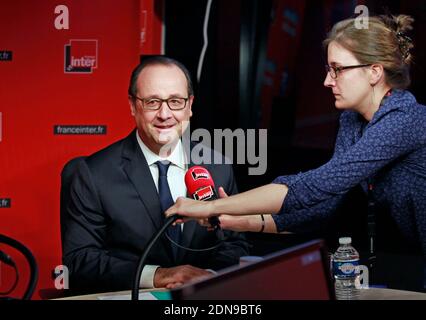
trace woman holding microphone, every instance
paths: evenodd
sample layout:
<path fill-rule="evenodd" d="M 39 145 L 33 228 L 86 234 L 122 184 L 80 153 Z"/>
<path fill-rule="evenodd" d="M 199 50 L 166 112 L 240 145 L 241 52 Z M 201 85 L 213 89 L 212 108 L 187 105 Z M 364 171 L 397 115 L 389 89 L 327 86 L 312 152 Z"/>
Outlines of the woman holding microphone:
<path fill-rule="evenodd" d="M 426 253 L 426 107 L 418 103 L 413 95 L 405 89 L 410 85 L 409 69 L 412 58 L 410 51 L 413 47 L 412 41 L 406 34 L 412 27 L 413 19 L 407 15 L 369 17 L 369 29 L 358 29 L 353 18 L 336 23 L 324 42 L 327 52 L 326 78 L 323 85 L 330 89 L 335 98 L 335 107 L 343 112 L 340 118 L 340 124 L 333 157 L 319 168 L 295 175 L 277 177 L 271 184 L 228 197 L 220 190 L 221 199 L 210 202 L 203 202 L 182 198 L 166 211 L 166 215 L 178 214 L 190 218 L 203 219 L 219 214 L 222 228 L 238 231 L 271 232 L 298 232 L 306 230 L 333 212 L 346 193 L 359 184 L 367 191 L 367 185 L 374 186 L 372 193 L 376 206 L 390 213 L 404 237 L 416 244 Z"/>

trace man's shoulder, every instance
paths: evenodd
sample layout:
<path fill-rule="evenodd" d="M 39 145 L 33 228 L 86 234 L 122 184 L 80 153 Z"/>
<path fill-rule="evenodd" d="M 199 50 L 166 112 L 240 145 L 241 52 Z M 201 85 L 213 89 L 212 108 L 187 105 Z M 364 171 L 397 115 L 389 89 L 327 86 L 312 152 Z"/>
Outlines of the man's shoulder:
<path fill-rule="evenodd" d="M 90 168 L 93 168 L 106 165 L 109 166 L 118 162 L 121 161 L 122 156 L 124 151 L 130 147 L 132 143 L 132 134 L 135 132 L 133 131 L 128 136 L 117 141 L 101 149 L 86 157 L 85 161 Z"/>

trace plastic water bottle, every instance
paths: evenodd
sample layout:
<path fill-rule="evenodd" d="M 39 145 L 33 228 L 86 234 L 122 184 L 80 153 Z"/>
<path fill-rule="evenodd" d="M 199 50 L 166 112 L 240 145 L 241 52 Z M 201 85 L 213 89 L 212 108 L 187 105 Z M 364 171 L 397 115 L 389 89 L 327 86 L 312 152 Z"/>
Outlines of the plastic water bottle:
<path fill-rule="evenodd" d="M 335 288 L 336 298 L 339 300 L 358 300 L 360 295 L 359 288 L 359 271 L 358 267 L 359 263 L 359 254 L 351 244 L 352 240 L 350 237 L 339 238 L 339 246 L 332 258 L 333 260 L 333 272 L 335 280 Z"/>

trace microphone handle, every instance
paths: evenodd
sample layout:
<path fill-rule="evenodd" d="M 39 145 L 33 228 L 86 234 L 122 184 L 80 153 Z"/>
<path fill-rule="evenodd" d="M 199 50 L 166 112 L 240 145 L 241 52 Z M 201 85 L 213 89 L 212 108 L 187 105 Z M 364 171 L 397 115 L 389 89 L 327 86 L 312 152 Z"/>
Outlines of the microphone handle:
<path fill-rule="evenodd" d="M 208 218 L 208 220 L 211 226 L 216 229 L 217 228 L 221 229 L 220 228 L 220 221 L 218 217 L 217 216 L 213 216 L 213 217 Z"/>
<path fill-rule="evenodd" d="M 225 236 L 223 231 L 221 227 L 220 226 L 220 221 L 218 217 L 217 216 L 213 216 L 213 217 L 208 218 L 209 223 L 213 228 L 216 234 L 217 238 L 221 241 L 225 240 Z M 212 201 L 218 199 L 218 197 L 215 190 L 213 186 L 211 186 L 212 188 L 213 195 L 208 199 L 200 200 L 203 201 Z M 195 194 L 195 193 L 192 195 L 194 199 L 196 199 Z"/>
<path fill-rule="evenodd" d="M 214 229 L 216 233 L 217 238 L 221 241 L 222 241 L 226 238 L 225 237 L 223 230 L 220 225 L 220 221 L 218 216 L 214 216 L 209 218 L 208 219 L 208 220 L 210 224 Z M 213 187 L 213 196 L 209 199 L 206 201 L 210 201 L 218 199 L 217 195 Z"/>
<path fill-rule="evenodd" d="M 220 226 L 220 221 L 218 217 L 216 216 L 208 218 L 208 220 L 210 224 L 214 229 L 216 233 L 217 238 L 221 241 L 223 241 L 225 240 L 225 236 L 223 230 Z"/>
<path fill-rule="evenodd" d="M 213 216 L 213 217 L 208 218 L 208 220 L 211 226 L 215 229 L 220 229 L 220 221 L 218 217 L 217 216 Z M 218 199 L 218 197 L 214 188 L 212 188 L 213 194 L 211 198 L 204 200 L 205 201 L 212 201 Z"/>

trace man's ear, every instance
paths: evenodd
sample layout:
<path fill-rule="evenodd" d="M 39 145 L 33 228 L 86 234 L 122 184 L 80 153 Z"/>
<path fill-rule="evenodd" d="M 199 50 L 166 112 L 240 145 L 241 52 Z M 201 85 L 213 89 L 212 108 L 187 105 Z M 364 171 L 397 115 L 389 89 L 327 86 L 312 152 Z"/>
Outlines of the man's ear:
<path fill-rule="evenodd" d="M 190 117 L 192 117 L 192 105 L 194 100 L 194 96 L 192 95 L 190 96 L 188 101 L 189 105 Z"/>
<path fill-rule="evenodd" d="M 375 85 L 379 83 L 384 77 L 384 69 L 382 65 L 380 64 L 374 64 L 371 66 L 370 73 L 370 84 L 374 86 Z"/>
<path fill-rule="evenodd" d="M 135 99 L 131 96 L 129 94 L 128 99 L 129 104 L 131 113 L 132 116 L 136 116 L 135 115 L 136 109 L 135 111 L 136 106 L 135 103 Z"/>

